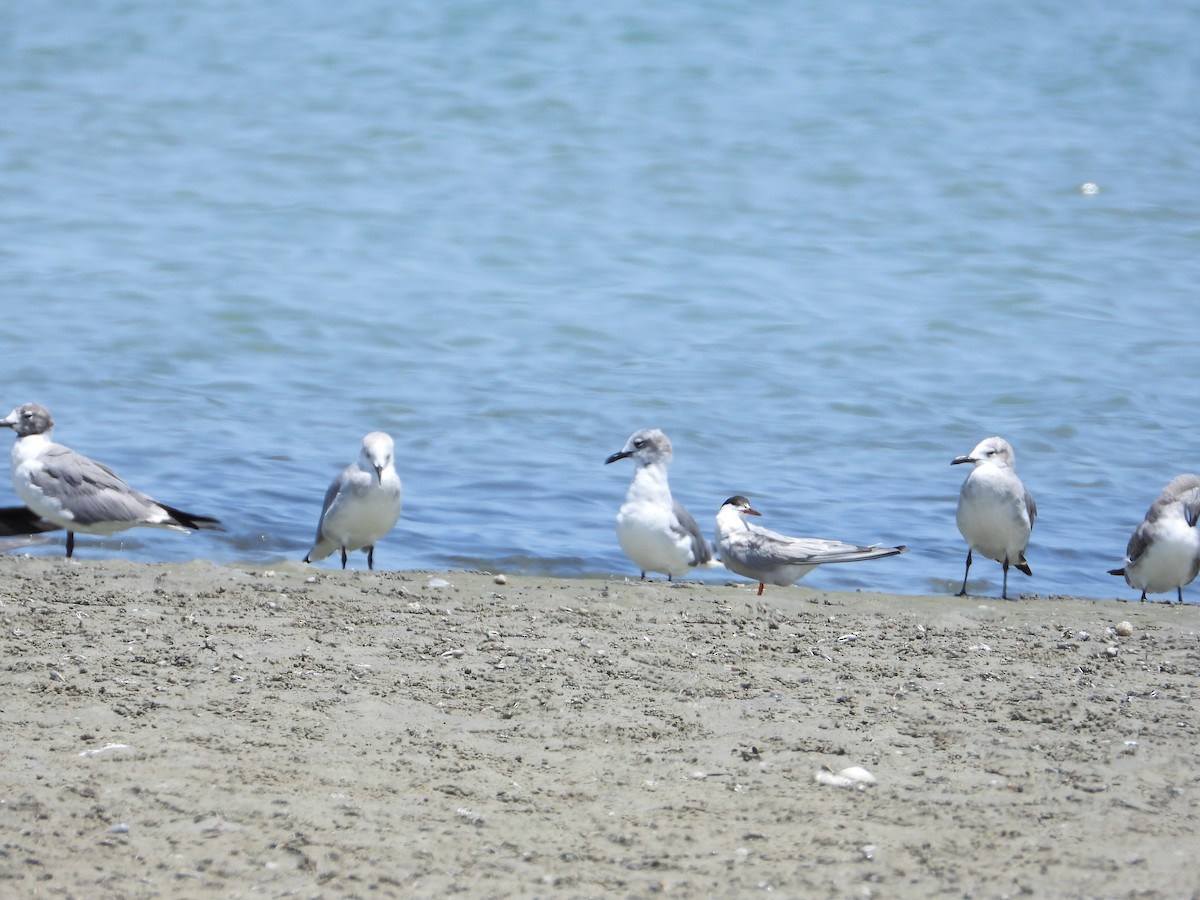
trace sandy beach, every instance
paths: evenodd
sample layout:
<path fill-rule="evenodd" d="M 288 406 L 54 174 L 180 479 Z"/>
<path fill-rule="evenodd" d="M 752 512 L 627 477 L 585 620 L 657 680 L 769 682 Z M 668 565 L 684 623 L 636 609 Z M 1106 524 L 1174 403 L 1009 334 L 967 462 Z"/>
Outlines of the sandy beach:
<path fill-rule="evenodd" d="M 1200 607 L 1061 598 L 1019 600 L 828 593 L 803 587 L 771 588 L 759 599 L 753 586 L 495 576 L 491 573 L 337 572 L 288 563 L 271 570 L 194 563 L 167 566 L 0 556 L 4 680 L 1 895 L 17 897 L 303 897 L 512 896 L 1189 897 L 1200 896 L 1200 636 Z M 824 784 L 816 776 L 863 769 L 876 783 Z"/>

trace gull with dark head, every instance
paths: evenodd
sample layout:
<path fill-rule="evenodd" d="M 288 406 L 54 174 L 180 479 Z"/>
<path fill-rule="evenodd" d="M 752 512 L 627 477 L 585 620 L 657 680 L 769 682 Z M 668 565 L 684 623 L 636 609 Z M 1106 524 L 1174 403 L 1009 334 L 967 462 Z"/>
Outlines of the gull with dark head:
<path fill-rule="evenodd" d="M 737 495 L 725 501 L 716 515 L 716 545 L 720 559 L 729 570 L 759 582 L 758 595 L 762 594 L 766 583 L 782 586 L 793 584 L 819 565 L 852 562 L 895 556 L 906 552 L 906 546 L 887 547 L 878 545 L 864 546 L 832 540 L 786 536 L 747 521 L 746 516 L 761 516 L 745 496 Z"/>
<path fill-rule="evenodd" d="M 1001 563 L 1003 568 L 1002 598 L 1007 599 L 1007 576 L 1010 565 L 1028 575 L 1033 575 L 1024 555 L 1037 513 L 1036 502 L 1015 473 L 1015 457 L 1012 446 L 1001 437 L 989 437 L 980 442 L 969 454 L 952 459 L 951 465 L 970 464 L 974 467 L 961 487 L 956 516 L 957 526 L 969 545 L 962 587 L 956 596 L 966 596 L 967 579 L 974 551 Z"/>
<path fill-rule="evenodd" d="M 367 552 L 368 568 L 373 570 L 373 553 L 376 542 L 395 526 L 401 513 L 401 481 L 394 467 L 394 441 L 387 433 L 375 431 L 363 437 L 359 459 L 343 470 L 332 482 L 326 492 L 313 546 L 304 558 L 305 563 L 324 559 L 336 550 L 340 550 L 342 569 L 346 567 L 349 552 L 362 549 Z"/>
<path fill-rule="evenodd" d="M 1173 479 L 1154 501 L 1129 540 L 1123 567 L 1108 571 L 1111 575 L 1123 576 L 1130 587 L 1141 590 L 1141 601 L 1145 602 L 1147 593 L 1165 593 L 1176 589 L 1178 602 L 1183 604 L 1182 587 L 1195 579 L 1200 569 L 1200 529 L 1196 526 L 1200 516 L 1200 475 L 1184 474 Z"/>
<path fill-rule="evenodd" d="M 659 572 L 667 575 L 669 581 L 695 567 L 712 563 L 712 551 L 694 519 L 682 504 L 673 499 L 668 483 L 667 470 L 672 457 L 671 443 L 663 432 L 657 429 L 642 429 L 630 436 L 623 449 L 606 458 L 606 465 L 628 457 L 636 463 L 634 477 L 616 517 L 617 538 L 622 550 L 639 567 L 643 580 L 648 572 Z"/>
<path fill-rule="evenodd" d="M 17 495 L 33 513 L 52 524 L 67 529 L 66 556 L 72 557 L 76 533 L 109 535 L 137 526 L 163 527 L 181 531 L 196 529 L 220 529 L 220 523 L 214 518 L 188 513 L 160 502 L 132 488 L 109 468 L 51 439 L 54 423 L 49 410 L 37 404 L 27 403 L 13 410 L 0 424 L 13 429 L 17 437 L 11 453 L 13 485 Z"/>

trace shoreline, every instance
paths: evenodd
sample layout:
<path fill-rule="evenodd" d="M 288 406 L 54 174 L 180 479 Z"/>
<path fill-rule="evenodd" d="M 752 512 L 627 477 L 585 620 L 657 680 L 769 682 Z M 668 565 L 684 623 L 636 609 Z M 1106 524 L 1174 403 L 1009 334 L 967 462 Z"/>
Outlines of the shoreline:
<path fill-rule="evenodd" d="M 981 575 L 971 581 L 986 584 L 985 593 L 969 593 L 966 598 L 955 598 L 962 577 L 945 577 L 946 593 L 912 592 L 839 584 L 823 587 L 818 581 L 806 578 L 787 588 L 769 585 L 766 592 L 796 588 L 820 593 L 877 594 L 900 598 L 919 597 L 991 600 L 998 602 L 1043 602 L 1048 600 L 1069 599 L 1093 602 L 1139 603 L 1137 591 L 1118 579 L 1110 580 L 1114 587 L 1120 584 L 1115 593 L 1100 595 L 1078 592 L 1044 594 L 1032 588 L 1007 601 L 1000 600 L 1000 580 Z M 591 582 L 598 581 L 632 584 L 640 582 L 634 573 L 610 570 L 555 572 L 534 568 L 521 569 L 521 562 L 511 568 L 485 560 L 467 560 L 463 564 L 447 567 L 399 569 L 377 568 L 375 574 L 449 573 L 504 574 L 511 577 Z M 101 555 L 80 554 L 71 560 L 83 563 L 116 564 L 130 562 L 141 565 L 166 567 L 208 563 L 215 566 L 249 571 L 287 569 L 302 561 L 294 555 L 281 555 L 271 559 L 230 559 L 207 556 L 157 561 L 131 560 L 118 555 L 120 544 Z M 0 558 L 38 560 L 46 562 L 67 561 L 60 547 L 49 553 L 27 554 L 21 551 L 35 547 L 47 548 L 54 545 L 54 536 L 34 536 L 27 538 L 0 538 Z M 726 569 L 717 561 L 709 566 L 693 569 L 676 583 L 689 583 L 711 587 L 741 587 L 753 584 L 750 580 Z M 312 575 L 359 572 L 368 573 L 363 555 L 355 553 L 347 570 L 342 570 L 324 561 L 306 565 Z M 1177 605 L 1172 591 L 1148 596 L 1146 603 Z M 1185 593 L 1184 604 L 1200 607 L 1200 599 L 1191 600 Z M 654 574 L 648 582 L 666 581 L 665 576 Z"/>
<path fill-rule="evenodd" d="M 508 575 L 503 584 L 487 573 L 318 569 L 299 563 L 237 566 L 2 556 L 0 560 L 6 699 L 2 723 L 11 758 L 3 777 L 4 883 L 21 896 L 259 894 L 411 896 L 466 891 L 472 895 L 637 896 L 660 892 L 687 897 L 772 891 L 786 895 L 1176 897 L 1200 892 L 1193 856 L 1200 827 L 1200 609 L 1190 604 L 1059 597 L 1015 601 L 771 587 L 759 598 L 754 584 Z M 865 768 L 877 783 L 842 788 L 817 782 L 821 769 Z"/>

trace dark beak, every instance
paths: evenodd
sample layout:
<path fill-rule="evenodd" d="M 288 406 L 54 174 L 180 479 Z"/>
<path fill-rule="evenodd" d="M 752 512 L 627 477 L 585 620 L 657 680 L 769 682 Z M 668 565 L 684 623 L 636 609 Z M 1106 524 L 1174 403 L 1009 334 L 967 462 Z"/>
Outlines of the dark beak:
<path fill-rule="evenodd" d="M 974 457 L 967 455 L 958 457 L 952 460 L 951 465 L 954 465 L 968 463 L 973 463 L 976 461 Z"/>
<path fill-rule="evenodd" d="M 761 516 L 762 514 L 758 511 L 752 508 L 748 507 L 742 511 L 743 513 L 748 515 Z"/>
<path fill-rule="evenodd" d="M 613 454 L 604 461 L 606 465 L 622 459 L 627 458 L 633 455 L 631 452 L 621 451 Z"/>

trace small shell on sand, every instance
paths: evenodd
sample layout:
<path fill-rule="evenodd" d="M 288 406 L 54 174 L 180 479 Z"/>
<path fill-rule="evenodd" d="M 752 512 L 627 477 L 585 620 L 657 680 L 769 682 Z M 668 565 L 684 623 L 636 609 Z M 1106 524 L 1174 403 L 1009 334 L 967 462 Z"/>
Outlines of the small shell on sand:
<path fill-rule="evenodd" d="M 1127 637 L 1132 635 L 1135 629 L 1129 621 L 1122 621 L 1115 626 L 1114 630 L 1116 634 L 1123 637 Z"/>
<path fill-rule="evenodd" d="M 494 576 L 494 583 L 498 585 L 506 585 L 508 580 L 506 574 L 501 573 Z"/>
<path fill-rule="evenodd" d="M 823 766 L 815 775 L 815 781 L 820 784 L 841 787 L 855 787 L 862 789 L 869 785 L 873 785 L 877 783 L 876 779 L 869 771 L 862 767 L 854 766 L 843 769 L 836 773 L 827 766 Z"/>

